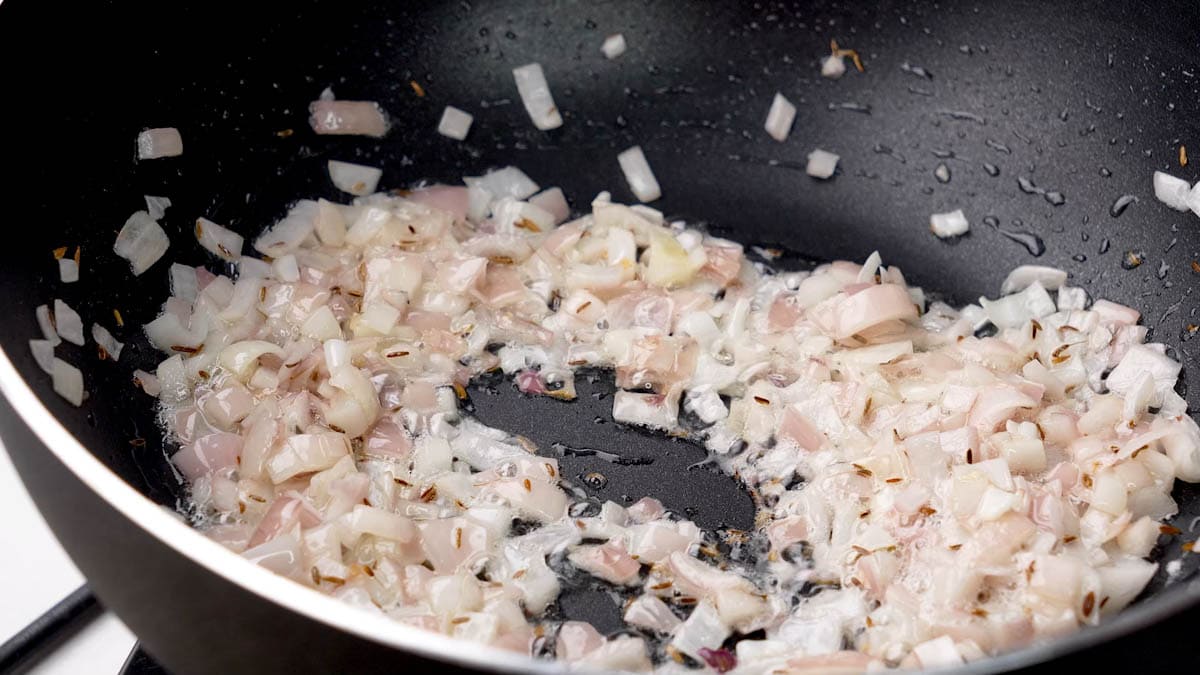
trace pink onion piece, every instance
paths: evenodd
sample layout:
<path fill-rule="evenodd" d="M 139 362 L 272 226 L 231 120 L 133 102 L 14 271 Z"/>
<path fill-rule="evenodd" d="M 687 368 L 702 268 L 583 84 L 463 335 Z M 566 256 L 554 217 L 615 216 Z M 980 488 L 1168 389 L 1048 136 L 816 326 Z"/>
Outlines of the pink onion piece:
<path fill-rule="evenodd" d="M 309 105 L 310 116 L 309 121 L 314 132 L 323 135 L 363 135 L 377 137 L 382 137 L 387 133 L 389 125 L 384 113 L 378 104 L 372 101 L 316 100 Z"/>

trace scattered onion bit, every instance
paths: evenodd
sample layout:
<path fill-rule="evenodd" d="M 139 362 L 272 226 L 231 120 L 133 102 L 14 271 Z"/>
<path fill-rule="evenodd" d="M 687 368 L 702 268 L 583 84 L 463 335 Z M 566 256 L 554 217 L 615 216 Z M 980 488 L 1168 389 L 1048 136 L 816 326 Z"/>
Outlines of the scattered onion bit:
<path fill-rule="evenodd" d="M 863 64 L 856 50 L 850 49 L 840 49 L 835 39 L 830 41 L 832 55 L 836 57 L 850 57 L 859 73 L 866 72 Z"/>
<path fill-rule="evenodd" d="M 413 90 L 418 97 L 424 97 L 426 93 L 422 85 L 415 80 L 410 80 L 410 85 Z"/>
<path fill-rule="evenodd" d="M 55 259 L 58 260 L 62 259 L 66 254 L 68 247 L 64 246 L 63 247 L 59 247 L 53 250 L 52 253 Z"/>

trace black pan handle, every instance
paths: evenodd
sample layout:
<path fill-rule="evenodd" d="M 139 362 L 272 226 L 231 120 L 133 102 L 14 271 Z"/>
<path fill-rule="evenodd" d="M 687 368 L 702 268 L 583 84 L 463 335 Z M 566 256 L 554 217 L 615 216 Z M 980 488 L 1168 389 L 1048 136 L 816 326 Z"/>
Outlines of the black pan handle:
<path fill-rule="evenodd" d="M 26 671 L 52 650 L 74 634 L 98 615 L 101 609 L 96 599 L 86 584 L 81 586 L 48 610 L 0 646 L 0 673 L 20 673 Z"/>

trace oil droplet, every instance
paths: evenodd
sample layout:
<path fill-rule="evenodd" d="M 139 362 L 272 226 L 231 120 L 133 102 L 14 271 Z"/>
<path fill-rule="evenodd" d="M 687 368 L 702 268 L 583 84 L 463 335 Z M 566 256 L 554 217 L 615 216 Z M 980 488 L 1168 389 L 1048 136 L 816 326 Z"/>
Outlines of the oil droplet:
<path fill-rule="evenodd" d="M 1101 167 L 1099 171 L 1101 176 L 1106 178 L 1112 176 L 1112 172 L 1106 167 Z"/>
<path fill-rule="evenodd" d="M 984 163 L 983 167 L 989 176 L 995 177 L 999 176 L 1000 172 L 999 167 L 993 164 L 989 163 Z"/>
<path fill-rule="evenodd" d="M 599 490 L 607 486 L 608 480 L 604 475 L 598 472 L 590 472 L 583 475 L 582 479 L 586 484 L 594 489 Z"/>
<path fill-rule="evenodd" d="M 950 170 L 946 164 L 942 163 L 937 166 L 934 172 L 936 179 L 943 184 L 950 182 L 951 178 Z"/>
<path fill-rule="evenodd" d="M 997 217 L 989 215 L 984 217 L 983 220 L 984 224 L 994 228 L 998 229 L 999 225 L 999 220 Z"/>
<path fill-rule="evenodd" d="M 828 103 L 828 109 L 834 111 L 841 110 L 860 113 L 869 115 L 871 112 L 871 107 L 868 105 L 855 102 L 844 102 L 840 103 Z"/>
<path fill-rule="evenodd" d="M 1049 191 L 1044 193 L 1044 197 L 1052 206 L 1060 206 L 1065 204 L 1065 198 L 1059 191 Z"/>
<path fill-rule="evenodd" d="M 1145 255 L 1144 251 L 1138 250 L 1127 250 L 1123 255 L 1121 261 L 1121 267 L 1127 270 L 1131 270 L 1136 268 L 1143 264 L 1145 260 Z"/>
<path fill-rule="evenodd" d="M 890 157 L 902 164 L 906 164 L 906 158 L 889 146 L 881 144 L 876 144 L 873 149 L 874 153 L 885 155 Z"/>
<path fill-rule="evenodd" d="M 1037 187 L 1030 179 L 1023 176 L 1017 178 L 1018 187 L 1021 191 L 1030 194 L 1042 194 L 1044 191 Z"/>
<path fill-rule="evenodd" d="M 1111 244 L 1109 239 L 1107 237 L 1103 239 L 1099 248 L 1099 253 L 1104 254 L 1108 252 Z"/>
<path fill-rule="evenodd" d="M 1040 257 L 1045 251 L 1045 245 L 1043 240 L 1037 234 L 1023 230 L 1011 230 L 996 228 L 1000 233 L 1007 238 L 1023 246 L 1029 253 L 1035 257 Z"/>
<path fill-rule="evenodd" d="M 1012 154 L 1011 148 L 1003 143 L 992 139 L 986 139 L 985 144 L 990 148 L 1004 154 Z"/>
<path fill-rule="evenodd" d="M 931 73 L 923 67 L 912 65 L 907 62 L 903 62 L 900 67 L 902 71 L 912 74 L 925 79 L 932 79 L 933 77 Z"/>
<path fill-rule="evenodd" d="M 1121 196 L 1114 201 L 1109 210 L 1110 215 L 1114 218 L 1120 217 L 1131 204 L 1137 202 L 1138 198 L 1136 196 L 1129 194 Z"/>
<path fill-rule="evenodd" d="M 1161 280 L 1165 279 L 1170 269 L 1170 266 L 1165 260 L 1161 261 L 1156 273 L 1157 278 Z"/>
<path fill-rule="evenodd" d="M 1083 254 L 1077 254 L 1071 257 L 1076 262 L 1081 263 L 1086 262 L 1087 256 Z"/>

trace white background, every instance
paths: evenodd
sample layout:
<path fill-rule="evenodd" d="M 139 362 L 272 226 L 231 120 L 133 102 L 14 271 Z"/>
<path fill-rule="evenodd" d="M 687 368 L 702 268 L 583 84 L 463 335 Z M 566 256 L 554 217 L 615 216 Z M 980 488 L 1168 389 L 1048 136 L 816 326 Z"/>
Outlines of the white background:
<path fill-rule="evenodd" d="M 7 454 L 0 444 L 0 560 L 0 643 L 6 640 L 83 583 L 83 578 L 53 536 L 33 504 L 16 474 Z M 52 653 L 31 671 L 34 675 L 76 675 L 80 674 L 115 675 L 119 672 L 135 641 L 128 629 L 110 613 L 105 613 Z"/>

